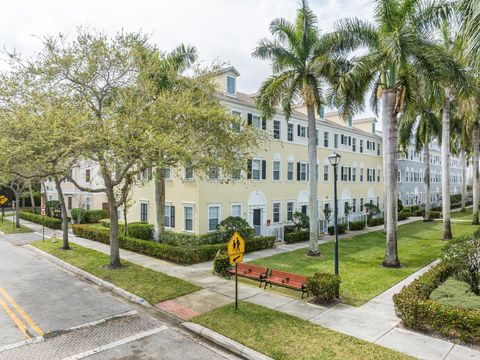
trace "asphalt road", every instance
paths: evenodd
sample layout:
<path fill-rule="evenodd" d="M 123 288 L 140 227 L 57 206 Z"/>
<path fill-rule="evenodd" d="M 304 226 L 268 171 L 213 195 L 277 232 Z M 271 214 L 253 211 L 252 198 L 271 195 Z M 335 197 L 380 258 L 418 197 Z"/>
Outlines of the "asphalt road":
<path fill-rule="evenodd" d="M 38 238 L 38 234 L 29 234 L 0 235 L 0 359 L 61 359 L 80 354 L 82 358 L 103 359 L 216 359 L 235 358 L 212 345 L 204 342 L 176 328 L 152 315 L 150 310 L 143 310 L 141 306 L 127 302 L 102 289 L 59 268 L 21 245 Z M 9 349 L 15 343 L 15 348 Z"/>

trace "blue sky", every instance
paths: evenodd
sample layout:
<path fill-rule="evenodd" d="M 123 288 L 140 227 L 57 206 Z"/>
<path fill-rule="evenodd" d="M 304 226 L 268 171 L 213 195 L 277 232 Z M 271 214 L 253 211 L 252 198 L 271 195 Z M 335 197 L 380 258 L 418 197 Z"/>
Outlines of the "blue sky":
<path fill-rule="evenodd" d="M 272 19 L 282 17 L 294 21 L 298 0 L 139 0 L 135 1 L 115 0 L 62 0 L 34 0 L 2 1 L 2 20 L 0 24 L 0 46 L 9 50 L 15 49 L 22 54 L 29 55 L 40 48 L 42 36 L 60 33 L 73 34 L 77 26 L 87 26 L 110 33 L 121 30 L 130 31 L 141 31 L 151 35 L 151 39 L 160 49 L 169 50 L 181 42 L 196 45 L 201 59 L 207 64 L 217 61 L 231 63 L 241 74 L 238 83 L 238 90 L 249 93 L 255 92 L 263 79 L 270 73 L 268 62 L 251 58 L 251 53 L 257 41 L 269 35 L 268 27 Z M 328 32 L 333 29 L 334 23 L 341 18 L 354 16 L 371 19 L 373 0 L 311 0 L 310 5 L 318 17 L 320 30 Z"/>

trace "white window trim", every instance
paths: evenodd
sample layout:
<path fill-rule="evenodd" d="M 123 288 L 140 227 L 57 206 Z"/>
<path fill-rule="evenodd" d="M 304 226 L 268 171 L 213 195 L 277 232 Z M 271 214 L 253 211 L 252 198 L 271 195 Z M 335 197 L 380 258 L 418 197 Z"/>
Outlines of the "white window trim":
<path fill-rule="evenodd" d="M 278 200 L 274 200 L 273 202 L 272 200 L 272 224 L 278 224 L 282 223 L 282 201 Z M 279 204 L 279 213 L 278 211 L 279 217 L 279 221 L 277 222 L 274 221 L 274 213 L 273 208 L 274 210 L 274 204 Z"/>
<path fill-rule="evenodd" d="M 172 206 L 172 202 L 168 202 L 166 201 L 164 206 L 168 206 L 170 207 Z M 173 229 L 174 228 L 170 226 L 166 226 L 165 224 L 165 228 L 169 229 Z M 170 225 L 171 223 L 171 211 L 168 216 L 169 216 L 170 220 Z M 165 212 L 164 216 L 166 214 Z"/>
<path fill-rule="evenodd" d="M 282 164 L 281 160 L 272 160 L 272 182 L 281 182 L 282 178 Z M 278 179 L 274 179 L 274 174 L 275 172 L 274 167 L 274 163 L 277 162 L 279 163 L 279 170 L 278 168 L 279 177 Z"/>
<path fill-rule="evenodd" d="M 226 94 L 230 96 L 235 96 L 237 91 L 237 89 L 236 78 L 232 76 L 227 75 L 226 78 Z M 229 79 L 233 79 L 234 86 L 234 90 L 233 93 L 229 92 L 228 89 L 228 83 Z"/>
<path fill-rule="evenodd" d="M 183 223 L 183 231 L 189 233 L 194 233 L 195 223 L 194 224 L 195 218 L 195 209 L 194 204 L 190 203 L 183 203 L 183 218 L 184 216 Z M 187 230 L 185 224 L 186 224 L 185 209 L 185 208 L 190 207 L 192 210 L 192 230 Z"/>
<path fill-rule="evenodd" d="M 210 221 L 210 211 L 209 211 L 211 207 L 217 207 L 219 208 L 218 215 L 218 222 L 219 224 L 222 218 L 221 214 L 222 210 L 221 208 L 221 204 L 217 203 L 211 203 L 213 204 L 208 204 L 207 221 L 207 232 L 212 232 L 216 231 L 216 229 L 212 230 L 209 229 Z"/>
<path fill-rule="evenodd" d="M 231 203 L 230 206 L 230 215 L 233 216 L 234 216 L 233 213 L 233 206 L 240 206 L 240 217 L 244 218 L 243 217 L 243 203 Z"/>
<path fill-rule="evenodd" d="M 263 160 L 265 160 L 260 157 L 254 157 L 251 159 L 252 163 L 251 178 L 250 180 L 255 182 L 259 182 L 263 180 L 263 172 L 262 174 Z M 254 179 L 253 174 L 253 161 L 258 161 L 260 162 L 259 173 L 259 179 Z"/>

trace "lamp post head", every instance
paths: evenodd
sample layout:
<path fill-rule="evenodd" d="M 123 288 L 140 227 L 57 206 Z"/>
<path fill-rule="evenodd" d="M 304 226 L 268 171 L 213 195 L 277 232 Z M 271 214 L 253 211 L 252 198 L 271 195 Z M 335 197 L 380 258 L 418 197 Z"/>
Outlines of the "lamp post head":
<path fill-rule="evenodd" d="M 330 163 L 332 166 L 336 166 L 340 163 L 341 155 L 340 155 L 335 152 L 328 156 L 328 159 Z"/>

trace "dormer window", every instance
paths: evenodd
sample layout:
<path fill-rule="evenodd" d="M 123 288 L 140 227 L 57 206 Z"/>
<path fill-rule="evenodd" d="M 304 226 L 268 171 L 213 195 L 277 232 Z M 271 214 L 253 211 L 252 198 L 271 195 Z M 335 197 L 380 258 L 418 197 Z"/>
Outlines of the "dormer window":
<path fill-rule="evenodd" d="M 349 116 L 348 121 L 348 127 L 352 128 L 353 124 L 353 117 L 351 116 Z"/>
<path fill-rule="evenodd" d="M 324 106 L 320 106 L 320 110 L 319 115 L 321 119 L 324 119 L 325 117 L 325 110 Z"/>
<path fill-rule="evenodd" d="M 233 96 L 236 94 L 236 80 L 234 77 L 228 76 L 227 77 L 227 94 Z"/>
<path fill-rule="evenodd" d="M 376 130 L 376 128 L 375 123 L 372 123 L 372 133 L 375 134 Z"/>

